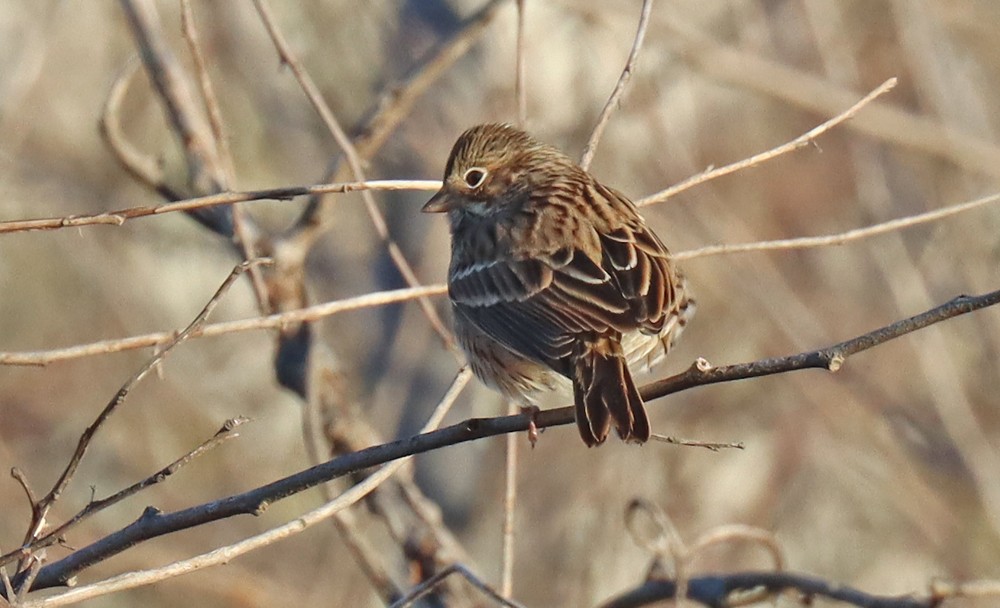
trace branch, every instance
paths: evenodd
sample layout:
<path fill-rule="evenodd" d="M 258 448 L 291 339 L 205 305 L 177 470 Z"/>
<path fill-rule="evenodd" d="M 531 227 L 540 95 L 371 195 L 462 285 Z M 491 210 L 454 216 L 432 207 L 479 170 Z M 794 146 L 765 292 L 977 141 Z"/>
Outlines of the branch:
<path fill-rule="evenodd" d="M 262 317 L 204 325 L 195 329 L 189 334 L 189 338 L 208 337 L 253 330 L 278 329 L 290 324 L 312 321 L 343 312 L 404 302 L 423 296 L 441 295 L 447 292 L 446 285 L 431 285 L 419 288 L 408 288 L 370 293 L 360 296 L 318 304 L 304 308 Z M 54 350 L 30 352 L 0 352 L 0 365 L 44 366 L 54 362 L 89 356 L 157 346 L 168 343 L 176 337 L 174 332 L 159 332 L 120 339 L 107 340 Z"/>
<path fill-rule="evenodd" d="M 267 0 L 253 0 L 254 5 L 277 51 L 282 62 L 290 68 L 308 99 L 322 119 L 344 154 L 354 179 L 358 181 L 366 181 L 361 158 L 356 149 L 323 97 L 315 83 L 292 52 L 273 17 Z M 419 287 L 421 283 L 411 265 L 389 232 L 388 224 L 369 190 L 361 190 L 361 196 L 367 212 L 374 227 L 402 278 L 409 287 Z M 454 341 L 449 330 L 428 297 L 420 297 L 418 302 L 429 323 L 445 344 L 450 346 Z"/>
<path fill-rule="evenodd" d="M 46 230 L 93 225 L 122 225 L 129 219 L 180 211 L 189 211 L 241 202 L 261 200 L 286 200 L 294 197 L 322 193 L 343 193 L 367 190 L 385 190 L 389 191 L 404 190 L 434 191 L 441 188 L 441 182 L 437 180 L 373 180 L 324 184 L 310 186 L 293 186 L 241 192 L 227 192 L 180 200 L 164 204 L 135 207 L 89 215 L 79 215 L 0 222 L 0 233 Z"/>
<path fill-rule="evenodd" d="M 239 417 L 227 421 L 211 438 L 150 476 L 106 498 L 91 501 L 80 511 L 64 523 L 30 543 L 0 557 L 0 568 L 17 558 L 35 553 L 41 549 L 63 541 L 66 532 L 92 515 L 122 501 L 144 489 L 162 482 L 195 459 L 225 442 L 238 436 L 236 429 L 244 423 L 249 422 L 248 418 Z"/>
<path fill-rule="evenodd" d="M 33 589 L 41 589 L 65 584 L 81 570 L 115 555 L 139 542 L 178 530 L 241 514 L 259 515 L 273 502 L 332 479 L 370 467 L 353 465 L 355 454 L 377 452 L 385 446 L 376 447 L 341 457 L 249 492 L 172 513 L 164 514 L 151 506 L 132 524 L 41 569 Z M 335 499 L 285 524 L 225 547 L 159 568 L 125 574 L 26 605 L 35 608 L 63 605 L 122 590 L 150 584 L 154 582 L 207 567 L 227 563 L 237 556 L 297 534 L 327 519 L 364 498 L 395 473 L 409 460 L 405 455 L 381 459 L 382 467 Z M 420 432 L 426 435 L 439 425 L 472 376 L 468 368 L 461 368 Z"/>
<path fill-rule="evenodd" d="M 664 13 L 661 20 L 670 30 L 669 40 L 681 46 L 681 58 L 698 67 L 709 77 L 769 96 L 805 110 L 828 115 L 851 103 L 857 93 L 831 83 L 828 79 L 721 44 L 695 27 L 678 19 L 679 11 Z M 949 161 L 964 169 L 984 175 L 1000 178 L 1000 147 L 986 139 L 945 125 L 939 120 L 916 115 L 888 104 L 876 103 L 849 125 L 851 129 L 889 143 Z"/>
<path fill-rule="evenodd" d="M 22 546 L 28 546 L 38 539 L 39 535 L 46 524 L 46 518 L 51 507 L 61 496 L 74 476 L 94 437 L 99 430 L 126 399 L 135 386 L 178 345 L 184 341 L 205 322 L 229 288 L 241 274 L 252 266 L 264 263 L 266 260 L 255 260 L 241 263 L 235 267 L 213 296 L 189 325 L 153 356 L 125 382 L 103 409 L 92 424 L 86 428 L 79 440 L 75 450 L 62 473 L 49 492 L 33 505 L 31 522 L 26 533 Z"/>
<path fill-rule="evenodd" d="M 878 97 L 886 93 L 896 86 L 898 80 L 894 77 L 885 81 L 846 110 L 790 141 L 782 145 L 733 163 L 695 175 L 673 186 L 638 200 L 635 204 L 642 206 L 658 203 L 700 184 L 768 161 L 811 144 L 821 135 L 838 125 L 852 118 Z"/>
<path fill-rule="evenodd" d="M 498 605 L 508 608 L 524 608 L 522 605 L 506 598 L 481 580 L 468 569 L 460 564 L 452 564 L 414 588 L 402 598 L 392 604 L 389 608 L 409 608 L 417 600 L 425 596 L 445 579 L 454 574 L 458 574 L 479 590 L 487 597 Z"/>
<path fill-rule="evenodd" d="M 486 437 L 527 430 L 532 422 L 539 428 L 573 424 L 573 407 L 540 411 L 535 417 L 524 414 L 483 419 L 470 419 L 448 427 L 350 453 L 255 489 L 238 495 L 171 513 L 149 512 L 133 524 L 106 537 L 64 559 L 43 568 L 38 577 L 38 588 L 62 584 L 77 572 L 144 540 L 237 515 L 258 514 L 273 502 L 339 477 L 413 455 Z M 1000 290 L 979 296 L 961 296 L 931 310 L 826 348 L 790 356 L 716 368 L 709 367 L 702 359 L 684 373 L 641 387 L 641 396 L 648 401 L 697 386 L 775 374 L 807 368 L 820 368 L 837 371 L 848 356 L 941 321 L 1000 303 Z"/>
<path fill-rule="evenodd" d="M 790 590 L 799 592 L 805 596 L 805 603 L 815 597 L 824 597 L 843 602 L 862 608 L 935 608 L 941 602 L 939 597 L 916 598 L 911 595 L 897 596 L 876 596 L 845 586 L 807 575 L 785 572 L 752 571 L 691 577 L 686 580 L 687 588 L 686 597 L 710 607 L 729 606 L 730 595 L 737 592 L 749 592 L 762 587 L 773 594 Z M 673 580 L 653 580 L 645 583 L 640 587 L 602 604 L 600 608 L 636 608 L 652 605 L 675 597 L 677 585 Z"/>
<path fill-rule="evenodd" d="M 602 111 L 581 157 L 580 166 L 586 170 L 592 162 L 597 146 L 605 128 L 618 104 L 623 94 L 637 63 L 639 53 L 644 40 L 652 9 L 653 0 L 643 0 L 640 18 L 636 33 L 630 53 L 623 71 Z"/>
<path fill-rule="evenodd" d="M 946 218 L 957 214 L 1000 201 L 1000 192 L 971 201 L 937 209 L 923 213 L 904 217 L 831 235 L 762 241 L 740 244 L 727 244 L 702 247 L 697 249 L 679 252 L 673 256 L 676 261 L 725 254 L 743 253 L 747 252 L 801 249 L 834 246 L 883 234 Z"/>

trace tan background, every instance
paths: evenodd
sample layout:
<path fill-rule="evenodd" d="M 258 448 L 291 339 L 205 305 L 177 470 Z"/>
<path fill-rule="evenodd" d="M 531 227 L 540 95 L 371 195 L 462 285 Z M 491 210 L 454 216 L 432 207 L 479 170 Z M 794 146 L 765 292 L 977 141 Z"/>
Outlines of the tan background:
<path fill-rule="evenodd" d="M 773 531 L 787 551 L 789 567 L 887 594 L 922 591 L 933 578 L 995 577 L 1000 556 L 1000 403 L 1000 313 L 990 308 L 853 357 L 837 376 L 814 371 L 693 390 L 652 404 L 654 430 L 693 439 L 746 442 L 747 450 L 719 452 L 652 444 L 639 449 L 615 442 L 587 451 L 570 427 L 547 431 L 534 451 L 523 446 L 514 596 L 530 606 L 587 606 L 640 583 L 651 558 L 624 533 L 623 505 L 639 496 L 663 506 L 687 540 L 723 523 L 748 523 Z M 901 83 L 882 103 L 950 133 L 915 145 L 910 134 L 842 126 L 811 148 L 698 188 L 644 212 L 673 251 L 713 244 L 831 233 L 961 202 L 996 191 L 1000 168 L 1000 5 L 994 0 L 676 0 L 658 3 L 633 86 L 610 125 L 592 168 L 599 179 L 639 198 L 713 165 L 729 163 L 796 137 L 893 75 Z M 963 294 L 1000 287 L 1000 213 L 994 205 L 946 221 L 835 248 L 703 258 L 685 263 L 700 309 L 681 346 L 657 374 L 679 371 L 699 355 L 719 364 L 792 353 L 836 342 Z M 133 520 L 147 504 L 170 511 L 248 489 L 305 467 L 298 402 L 272 381 L 273 337 L 259 333 L 191 341 L 168 358 L 162 379 L 148 378 L 100 437 L 55 517 L 67 517 L 96 491 L 99 497 L 142 478 L 210 435 L 227 417 L 254 417 L 240 437 L 162 485 L 95 518 L 70 535 L 69 545 L 81 547 Z M 96 124 L 108 87 L 135 49 L 115 2 L 14 1 L 0 5 L 0 220 L 69 215 L 158 202 L 119 169 L 98 138 Z M 179 213 L 125 224 L 0 236 L 0 351 L 36 350 L 182 327 L 195 315 L 236 261 L 228 246 Z M 240 189 L 315 183 L 337 147 L 277 57 L 249 3 L 194 3 L 229 131 Z M 330 2 L 275 6 L 287 37 L 345 126 L 357 123 L 376 95 L 478 3 Z M 639 2 L 528 2 L 529 129 L 577 156 L 623 65 L 634 34 Z M 329 526 L 213 569 L 92 603 L 96 605 L 313 606 L 378 604 Z M 128 352 L 32 368 L 0 368 L 0 468 L 21 467 L 39 491 L 53 482 L 81 431 L 149 352 Z M 350 389 L 386 437 L 413 431 L 442 393 L 456 366 L 413 303 L 403 307 L 346 314 L 321 322 L 322 334 L 357 379 Z M 473 49 L 422 99 L 367 172 L 377 178 L 439 178 L 451 141 L 471 123 L 514 119 L 514 9 L 508 6 Z M 496 581 L 500 545 L 503 439 L 446 449 L 418 460 L 419 477 L 487 581 Z M 400 286 L 356 196 L 343 196 L 336 223 L 309 258 L 309 285 L 317 302 Z M 274 526 L 319 503 L 319 493 L 308 492 L 275 505 L 260 518 L 239 518 L 149 542 L 83 574 L 83 581 L 179 559 Z M 444 219 L 418 215 L 425 193 L 379 195 L 399 243 L 427 283 L 442 282 L 448 261 Z M 142 78 L 127 97 L 125 121 L 131 137 L 182 181 L 182 169 L 154 99 Z M 18 545 L 28 516 L 23 493 L 9 478 L 0 482 L 0 549 Z M 762 551 L 733 544 L 706 553 L 697 568 L 712 571 L 767 567 Z M 466 392 L 448 420 L 501 413 L 500 399 L 478 386 Z M 269 227 L 282 228 L 303 202 L 256 202 L 245 207 Z M 216 321 L 255 315 L 249 288 L 241 282 L 222 303 Z M 178 53 L 183 54 L 176 3 L 159 3 Z"/>

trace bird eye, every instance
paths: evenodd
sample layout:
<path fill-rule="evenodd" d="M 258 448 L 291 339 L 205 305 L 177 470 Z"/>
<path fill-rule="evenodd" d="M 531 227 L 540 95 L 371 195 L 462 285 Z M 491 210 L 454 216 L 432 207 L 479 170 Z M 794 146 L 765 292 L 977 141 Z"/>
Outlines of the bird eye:
<path fill-rule="evenodd" d="M 485 180 L 487 173 L 485 169 L 478 167 L 474 167 L 467 170 L 464 175 L 463 178 L 468 187 L 475 189 L 482 185 Z"/>

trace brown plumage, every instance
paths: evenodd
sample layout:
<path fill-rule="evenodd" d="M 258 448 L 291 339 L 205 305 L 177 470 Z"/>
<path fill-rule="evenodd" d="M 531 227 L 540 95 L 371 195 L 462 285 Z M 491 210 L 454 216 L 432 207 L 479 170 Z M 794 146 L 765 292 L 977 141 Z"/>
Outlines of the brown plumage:
<path fill-rule="evenodd" d="M 448 283 L 457 337 L 477 377 L 506 395 L 530 403 L 536 391 L 571 384 L 580 434 L 589 447 L 604 442 L 613 424 L 622 439 L 642 443 L 651 436 L 644 405 L 632 379 L 629 363 L 653 364 L 665 354 L 695 310 L 683 278 L 671 262 L 669 252 L 624 195 L 602 185 L 561 152 L 508 125 L 488 124 L 470 128 L 458 138 L 448 159 L 442 188 L 422 209 L 426 212 L 447 212 L 453 238 Z"/>

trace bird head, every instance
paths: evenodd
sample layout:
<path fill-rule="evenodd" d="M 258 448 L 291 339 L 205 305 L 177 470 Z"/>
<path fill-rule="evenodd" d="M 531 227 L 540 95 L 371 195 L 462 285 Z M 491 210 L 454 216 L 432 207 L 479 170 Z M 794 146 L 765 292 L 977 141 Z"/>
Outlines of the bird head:
<path fill-rule="evenodd" d="M 560 165 L 571 162 L 559 151 L 534 139 L 526 133 L 508 124 L 489 123 L 473 127 L 464 132 L 455 143 L 446 165 L 442 187 L 422 208 L 423 212 L 433 213 L 456 211 L 485 216 L 501 212 L 512 203 L 521 199 L 536 185 L 541 177 L 540 169 L 548 162 Z"/>

